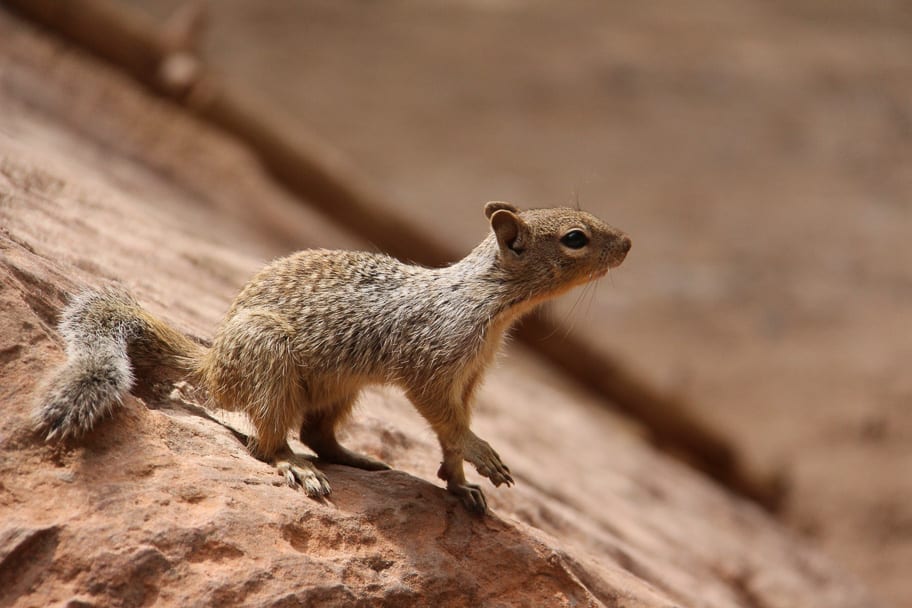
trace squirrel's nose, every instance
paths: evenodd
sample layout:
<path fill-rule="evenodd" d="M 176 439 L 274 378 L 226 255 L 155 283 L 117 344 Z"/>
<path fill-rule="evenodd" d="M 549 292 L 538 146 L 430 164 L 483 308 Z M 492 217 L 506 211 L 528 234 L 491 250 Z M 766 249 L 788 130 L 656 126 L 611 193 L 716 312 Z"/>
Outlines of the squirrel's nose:
<path fill-rule="evenodd" d="M 630 237 L 626 235 L 622 237 L 620 244 L 620 249 L 626 254 L 631 249 L 632 243 Z"/>

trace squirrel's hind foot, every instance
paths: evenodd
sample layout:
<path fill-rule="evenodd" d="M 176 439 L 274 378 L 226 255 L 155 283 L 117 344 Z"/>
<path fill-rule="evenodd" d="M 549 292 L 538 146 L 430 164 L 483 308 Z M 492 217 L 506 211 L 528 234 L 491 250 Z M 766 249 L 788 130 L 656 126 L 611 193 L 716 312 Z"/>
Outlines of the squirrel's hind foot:
<path fill-rule="evenodd" d="M 350 450 L 341 445 L 336 438 L 334 427 L 331 423 L 323 425 L 313 424 L 304 424 L 301 429 L 300 440 L 317 454 L 318 458 L 323 462 L 348 466 L 371 471 L 389 470 L 390 466 L 380 461 L 363 454 Z"/>
<path fill-rule="evenodd" d="M 331 493 L 331 487 L 325 475 L 309 460 L 296 454 L 291 453 L 276 458 L 275 465 L 279 473 L 283 475 L 288 485 L 294 488 L 301 487 L 309 497 L 317 498 L 326 496 Z"/>
<path fill-rule="evenodd" d="M 372 458 L 366 455 L 355 452 L 337 444 L 335 448 L 331 450 L 323 450 L 317 451 L 318 456 L 321 461 L 348 466 L 370 471 L 390 470 L 390 466 L 383 462 Z"/>

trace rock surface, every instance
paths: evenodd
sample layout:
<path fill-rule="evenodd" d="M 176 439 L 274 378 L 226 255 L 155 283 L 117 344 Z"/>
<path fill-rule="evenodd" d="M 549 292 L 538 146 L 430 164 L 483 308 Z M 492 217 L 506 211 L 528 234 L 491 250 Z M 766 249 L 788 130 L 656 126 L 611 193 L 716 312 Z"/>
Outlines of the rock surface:
<path fill-rule="evenodd" d="M 753 506 L 733 498 L 689 470 L 655 453 L 602 405 L 520 351 L 511 350 L 480 392 L 475 430 L 494 444 L 515 472 L 517 487 L 487 491 L 493 513 L 481 519 L 470 515 L 436 483 L 437 449 L 430 431 L 397 391 L 369 390 L 347 434 L 350 445 L 389 462 L 395 470 L 373 473 L 326 465 L 335 493 L 322 503 L 285 486 L 272 468 L 249 457 L 228 427 L 243 421 L 205 416 L 178 403 L 129 400 L 128 407 L 80 444 L 46 445 L 28 431 L 32 398 L 41 377 L 64 357 L 53 324 L 65 296 L 81 286 L 114 279 L 126 283 L 149 309 L 187 332 L 207 338 L 235 292 L 264 259 L 296 246 L 364 246 L 293 202 L 271 184 L 241 148 L 164 104 L 143 96 L 120 77 L 0 13 L 0 323 L 0 606 L 301 605 L 552 606 L 845 607 L 873 605 L 864 589 Z"/>
<path fill-rule="evenodd" d="M 559 317 L 568 319 L 596 348 L 604 348 L 658 389 L 690 400 L 696 414 L 735 442 L 748 465 L 762 473 L 784 470 L 791 484 L 781 517 L 866 581 L 880 597 L 898 607 L 912 605 L 912 341 L 909 337 L 912 280 L 912 3 L 874 0 L 691 0 L 685 3 L 618 0 L 477 0 L 369 3 L 223 0 L 213 4 L 205 43 L 207 59 L 238 87 L 255 88 L 274 107 L 341 149 L 397 209 L 459 251 L 473 245 L 479 233 L 477 205 L 491 197 L 542 206 L 575 201 L 631 233 L 635 245 L 624 264 L 594 288 L 572 292 L 558 306 Z M 184 0 L 133 0 L 164 17 Z"/>

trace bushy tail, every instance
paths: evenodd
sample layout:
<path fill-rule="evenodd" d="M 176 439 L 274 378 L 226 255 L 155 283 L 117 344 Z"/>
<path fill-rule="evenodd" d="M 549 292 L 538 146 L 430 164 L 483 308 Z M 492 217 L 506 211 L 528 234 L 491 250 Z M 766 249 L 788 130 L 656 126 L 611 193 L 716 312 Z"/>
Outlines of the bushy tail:
<path fill-rule="evenodd" d="M 58 328 L 66 344 L 67 362 L 46 380 L 34 414 L 37 428 L 47 439 L 79 437 L 87 433 L 104 417 L 123 405 L 124 398 L 138 380 L 145 383 L 163 379 L 175 379 L 195 374 L 205 349 L 142 309 L 133 297 L 123 289 L 115 286 L 108 286 L 97 290 L 90 289 L 73 298 L 63 312 Z"/>

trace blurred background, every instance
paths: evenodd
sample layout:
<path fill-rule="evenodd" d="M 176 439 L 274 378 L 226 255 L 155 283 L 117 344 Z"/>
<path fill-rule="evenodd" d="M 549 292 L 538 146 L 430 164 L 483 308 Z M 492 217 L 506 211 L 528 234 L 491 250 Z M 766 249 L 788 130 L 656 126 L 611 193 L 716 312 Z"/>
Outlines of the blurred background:
<path fill-rule="evenodd" d="M 780 518 L 856 573 L 889 605 L 912 605 L 912 298 L 912 3 L 886 0 L 698 0 L 679 2 L 465 0 L 407 1 L 221 0 L 209 3 L 201 54 L 232 89 L 252 93 L 293 139 L 324 142 L 428 238 L 463 253 L 487 233 L 480 207 L 488 200 L 509 200 L 524 206 L 579 205 L 630 233 L 635 245 L 626 263 L 593 289 L 575 292 L 557 304 L 555 313 L 599 351 L 618 358 L 660 391 L 681 396 L 701 419 L 731 440 L 754 471 L 783 474 L 789 483 Z M 185 3 L 178 0 L 123 0 L 162 21 Z"/>

